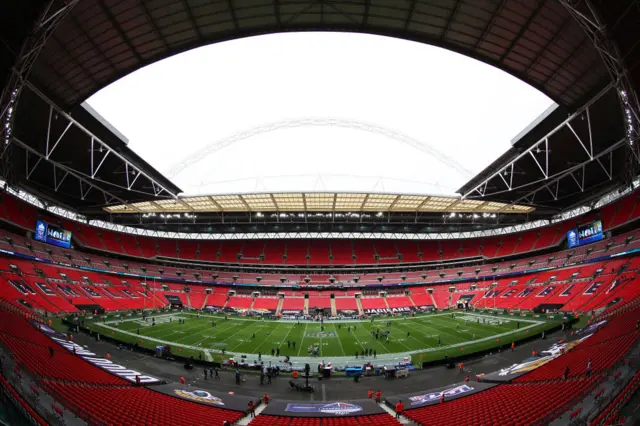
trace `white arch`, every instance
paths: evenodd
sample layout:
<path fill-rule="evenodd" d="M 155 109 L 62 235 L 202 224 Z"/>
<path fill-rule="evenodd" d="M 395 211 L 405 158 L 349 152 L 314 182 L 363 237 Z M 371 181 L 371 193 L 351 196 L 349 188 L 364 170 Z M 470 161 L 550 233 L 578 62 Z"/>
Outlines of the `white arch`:
<path fill-rule="evenodd" d="M 271 122 L 253 127 L 215 141 L 175 163 L 164 173 L 169 179 L 173 179 L 188 167 L 199 162 L 213 153 L 233 144 L 257 135 L 271 132 L 283 129 L 310 126 L 323 127 L 339 127 L 364 131 L 387 137 L 415 148 L 433 157 L 443 164 L 455 170 L 469 180 L 474 174 L 456 161 L 429 144 L 418 140 L 402 133 L 375 124 L 359 121 L 336 118 L 308 117 Z"/>

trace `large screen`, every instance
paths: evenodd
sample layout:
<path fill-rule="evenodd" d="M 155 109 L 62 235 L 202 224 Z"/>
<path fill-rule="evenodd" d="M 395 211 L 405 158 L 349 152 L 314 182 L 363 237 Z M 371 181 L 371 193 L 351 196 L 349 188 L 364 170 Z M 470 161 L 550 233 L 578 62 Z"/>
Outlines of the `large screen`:
<path fill-rule="evenodd" d="M 72 233 L 59 227 L 37 220 L 34 238 L 39 241 L 65 248 L 70 248 Z"/>
<path fill-rule="evenodd" d="M 579 226 L 578 228 L 568 231 L 567 236 L 568 246 L 571 248 L 587 244 L 602 240 L 604 238 L 602 222 L 601 220 L 597 220 L 585 225 Z"/>

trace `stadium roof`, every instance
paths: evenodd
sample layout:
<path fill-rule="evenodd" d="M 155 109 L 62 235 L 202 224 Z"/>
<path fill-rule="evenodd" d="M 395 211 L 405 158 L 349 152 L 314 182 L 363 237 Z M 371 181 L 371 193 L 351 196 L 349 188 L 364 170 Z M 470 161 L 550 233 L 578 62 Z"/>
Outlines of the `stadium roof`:
<path fill-rule="evenodd" d="M 271 0 L 185 1 L 127 1 L 84 0 L 79 2 L 55 31 L 32 69 L 32 79 L 65 108 L 74 107 L 105 86 L 139 68 L 177 53 L 202 45 L 244 37 L 277 32 L 298 31 L 343 31 L 379 34 L 436 45 L 473 57 L 504 70 L 537 88 L 561 105 L 571 108 L 577 107 L 593 92 L 606 84 L 607 71 L 596 49 L 578 23 L 558 1 L 531 0 L 474 1 L 462 0 L 420 1 L 338 0 L 329 2 L 300 0 L 275 1 Z"/>
<path fill-rule="evenodd" d="M 214 212 L 364 212 L 399 212 L 484 213 L 530 213 L 535 209 L 529 206 L 474 200 L 465 200 L 458 197 L 449 197 L 422 195 L 359 193 L 333 193 L 316 192 L 312 193 L 266 193 L 181 197 L 176 199 L 142 202 L 125 205 L 108 206 L 104 209 L 110 213 L 143 213 Z"/>
<path fill-rule="evenodd" d="M 2 154 L 5 180 L 42 198 L 84 213 L 104 212 L 104 206 L 177 198 L 181 190 L 134 153 L 113 132 L 94 119 L 84 117 L 80 105 L 89 96 L 119 78 L 143 66 L 194 47 L 237 38 L 279 32 L 308 31 L 342 31 L 371 33 L 427 43 L 458 52 L 505 70 L 542 91 L 562 107 L 526 135 L 505 155 L 460 190 L 466 198 L 537 206 L 536 214 L 544 210 L 557 212 L 624 183 L 637 174 L 637 169 L 630 166 L 638 148 L 621 139 L 629 130 L 636 139 L 638 125 L 628 127 L 623 98 L 630 94 L 634 117 L 638 117 L 634 87 L 640 83 L 640 49 L 636 28 L 640 11 L 634 7 L 635 1 L 501 0 L 418 0 L 412 1 L 352 0 L 320 1 L 298 0 L 232 0 L 217 2 L 202 0 L 112 0 L 52 1 L 37 0 L 26 2 L 0 2 L 0 79 L 5 85 L 13 80 L 26 83 L 14 118 L 12 151 L 7 155 Z M 612 88 L 589 113 L 581 108 L 608 84 Z M 46 43 L 20 54 L 27 41 L 41 40 L 29 35 L 44 36 Z M 578 112 L 570 126 L 563 124 L 563 116 Z M 67 123 L 70 116 L 92 134 Z M 546 133 L 558 127 L 553 138 L 545 138 Z M 58 25 L 42 35 L 53 21 Z M 535 142 L 549 139 L 549 147 Z M 41 20 L 45 9 L 50 12 L 46 20 Z M 548 153 L 551 158 L 544 164 L 542 158 Z M 588 143 L 593 129 L 593 148 Z M 39 91 L 52 102 L 43 101 Z M 626 84 L 623 96 L 620 83 Z"/>

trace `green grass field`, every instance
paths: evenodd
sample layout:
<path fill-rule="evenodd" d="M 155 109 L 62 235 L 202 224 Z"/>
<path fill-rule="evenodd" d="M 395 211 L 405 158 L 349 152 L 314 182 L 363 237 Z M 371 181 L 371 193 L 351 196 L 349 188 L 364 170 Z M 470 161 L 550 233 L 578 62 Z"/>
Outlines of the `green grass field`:
<path fill-rule="evenodd" d="M 411 318 L 376 318 L 373 323 L 369 321 L 325 322 L 323 332 L 319 322 L 301 322 L 277 321 L 231 316 L 226 320 L 222 315 L 199 315 L 188 313 L 176 313 L 156 316 L 156 325 L 152 326 L 152 320 L 145 322 L 140 317 L 123 319 L 116 325 L 115 321 L 89 323 L 90 328 L 127 343 L 137 342 L 140 346 L 152 348 L 160 344 L 171 344 L 175 353 L 185 356 L 197 356 L 201 354 L 208 361 L 218 359 L 224 349 L 226 357 L 235 354 L 257 354 L 270 355 L 272 349 L 280 349 L 280 357 L 307 357 L 308 346 L 318 346 L 319 357 L 328 358 L 348 357 L 354 359 L 357 351 L 360 356 L 365 349 L 375 350 L 379 359 L 410 355 L 415 363 L 440 359 L 446 354 L 451 357 L 466 355 L 526 338 L 558 325 L 559 320 L 466 314 L 457 314 L 455 319 L 447 313 L 421 315 Z M 377 341 L 370 333 L 380 331 L 380 337 Z M 389 343 L 382 335 L 389 330 Z M 184 324 L 180 324 L 178 319 L 184 319 Z M 212 327 L 212 321 L 217 323 L 217 327 Z"/>

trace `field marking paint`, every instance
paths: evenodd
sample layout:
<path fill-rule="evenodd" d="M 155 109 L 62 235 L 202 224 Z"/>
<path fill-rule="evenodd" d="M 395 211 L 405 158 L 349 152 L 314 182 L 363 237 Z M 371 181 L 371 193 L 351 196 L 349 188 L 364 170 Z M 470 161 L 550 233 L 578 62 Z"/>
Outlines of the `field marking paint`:
<path fill-rule="evenodd" d="M 530 323 L 527 326 L 501 333 L 470 341 L 461 342 L 445 346 L 433 347 L 426 349 L 419 349 L 401 353 L 389 353 L 389 355 L 401 356 L 432 352 L 439 350 L 450 349 L 492 340 L 521 332 L 535 327 L 544 324 L 544 321 L 537 321 L 526 319 L 517 319 L 521 322 Z M 201 352 L 202 348 L 191 345 L 177 344 L 175 342 L 165 341 L 149 336 L 138 335 L 134 333 L 116 328 L 111 326 L 106 323 L 94 322 L 98 326 L 120 333 L 138 338 L 145 338 L 160 344 L 167 344 Z M 343 361 L 347 362 L 353 358 L 345 355 L 345 357 L 331 357 L 336 362 Z M 225 352 L 231 355 L 256 355 L 252 353 L 240 353 L 229 351 Z M 428 317 L 443 316 L 450 316 L 450 314 L 435 314 Z M 298 356 L 303 345 L 304 337 L 304 333 L 298 352 Z M 222 353 L 222 351 L 217 349 L 209 349 L 214 353 Z M 305 334 L 307 327 L 309 322 L 305 322 Z M 409 318 L 404 318 L 400 319 L 395 319 L 405 321 Z M 482 317 L 487 316 L 473 314 Z M 248 321 L 247 319 L 237 319 Z M 108 323 L 113 323 L 116 321 L 111 321 Z M 281 325 L 286 323 L 282 321 Z"/>
<path fill-rule="evenodd" d="M 301 342 L 300 342 L 297 356 L 300 356 L 300 352 L 303 346 L 303 344 L 306 334 L 308 323 L 305 323 L 305 327 L 303 332 Z"/>
<path fill-rule="evenodd" d="M 339 334 L 338 331 L 337 325 L 335 323 L 333 324 L 335 333 L 340 346 L 342 352 L 345 356 L 347 355 L 341 342 L 341 339 Z M 323 386 L 323 392 L 324 390 L 324 384 Z"/>

